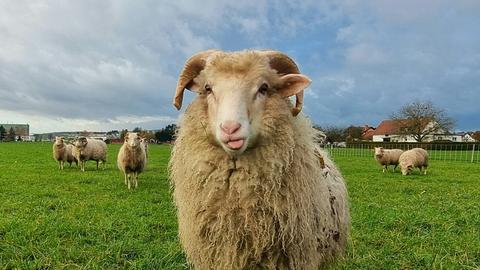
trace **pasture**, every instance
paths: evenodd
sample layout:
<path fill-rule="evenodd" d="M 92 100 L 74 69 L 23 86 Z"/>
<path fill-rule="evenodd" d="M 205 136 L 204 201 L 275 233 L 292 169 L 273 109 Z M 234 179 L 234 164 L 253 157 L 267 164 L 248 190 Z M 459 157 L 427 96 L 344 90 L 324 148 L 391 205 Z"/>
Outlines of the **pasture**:
<path fill-rule="evenodd" d="M 150 145 L 150 158 L 147 171 L 139 176 L 139 189 L 128 191 L 123 182 L 123 178 L 116 166 L 116 156 L 120 145 L 108 145 L 109 159 L 106 171 L 95 171 L 94 161 L 87 162 L 87 170 L 84 174 L 74 166 L 59 172 L 56 162 L 52 158 L 50 143 L 0 143 L 0 269 L 187 269 L 185 259 L 177 238 L 175 210 L 172 204 L 166 169 L 170 151 L 170 146 Z M 349 191 L 352 220 L 351 238 L 346 260 L 331 269 L 480 269 L 480 165 L 476 163 L 432 160 L 428 175 L 424 176 L 415 171 L 413 175 L 404 178 L 399 172 L 382 174 L 380 166 L 370 157 L 341 156 L 334 158 L 346 179 Z"/>

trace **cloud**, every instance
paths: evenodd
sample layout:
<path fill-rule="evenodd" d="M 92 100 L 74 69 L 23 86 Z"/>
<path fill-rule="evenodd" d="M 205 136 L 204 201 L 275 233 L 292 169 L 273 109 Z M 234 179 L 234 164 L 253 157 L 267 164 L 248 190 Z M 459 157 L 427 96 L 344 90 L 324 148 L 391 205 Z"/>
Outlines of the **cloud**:
<path fill-rule="evenodd" d="M 459 129 L 480 128 L 478 105 L 473 100 L 480 100 L 480 40 L 479 19 L 480 5 L 477 1 L 378 1 L 265 1 L 224 1 L 212 0 L 204 1 L 182 0 L 171 2 L 139 1 L 82 1 L 65 3 L 61 1 L 12 1 L 0 2 L 0 123 L 22 118 L 31 124 L 32 131 L 71 130 L 87 126 L 119 129 L 136 124 L 159 128 L 178 117 L 178 112 L 172 107 L 171 102 L 179 70 L 190 55 L 204 49 L 213 48 L 236 50 L 247 48 L 273 48 L 289 53 L 299 64 L 302 71 L 313 79 L 312 87 L 307 92 L 305 110 L 317 124 L 376 124 L 402 105 L 416 99 L 427 99 L 444 108 L 454 117 L 461 118 Z M 187 93 L 187 101 L 195 95 Z"/>

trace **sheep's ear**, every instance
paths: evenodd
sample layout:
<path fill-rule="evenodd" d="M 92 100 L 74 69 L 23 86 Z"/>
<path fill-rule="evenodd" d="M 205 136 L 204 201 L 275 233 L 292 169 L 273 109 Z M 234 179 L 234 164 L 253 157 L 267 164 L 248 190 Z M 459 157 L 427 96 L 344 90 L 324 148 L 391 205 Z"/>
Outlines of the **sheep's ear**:
<path fill-rule="evenodd" d="M 295 117 L 301 111 L 303 104 L 303 94 L 304 89 L 308 87 L 311 83 L 311 80 L 307 76 L 300 74 L 289 74 L 281 77 L 281 82 L 278 88 L 278 92 L 284 97 L 289 97 L 295 95 L 296 97 L 296 102 L 295 106 L 292 110 L 292 113 Z"/>
<path fill-rule="evenodd" d="M 296 95 L 301 92 L 311 84 L 311 80 L 306 76 L 301 74 L 287 74 L 289 75 L 285 75 L 280 78 L 281 82 L 280 85 L 277 90 L 284 97 L 289 97 L 295 95 Z"/>
<path fill-rule="evenodd" d="M 278 74 L 282 75 L 289 74 L 300 74 L 300 71 L 294 60 L 285 54 L 277 51 L 266 50 L 268 51 L 260 51 L 260 53 L 268 57 L 269 61 L 269 64 L 272 69 L 276 70 Z M 303 91 L 298 91 L 300 92 L 296 92 L 296 103 L 294 108 L 292 108 L 292 115 L 295 116 L 301 111 L 303 103 L 303 95 L 304 95 Z"/>
<path fill-rule="evenodd" d="M 198 53 L 194 55 L 189 59 L 188 59 L 183 68 L 181 73 L 180 73 L 176 88 L 176 92 L 173 101 L 173 105 L 179 110 L 182 105 L 184 90 L 188 89 L 192 91 L 198 91 L 200 86 L 193 81 L 205 67 L 206 63 L 206 59 L 212 54 L 218 51 L 214 50 L 206 50 Z"/>
<path fill-rule="evenodd" d="M 124 140 L 127 141 L 129 136 L 129 133 L 126 133 L 124 137 Z"/>

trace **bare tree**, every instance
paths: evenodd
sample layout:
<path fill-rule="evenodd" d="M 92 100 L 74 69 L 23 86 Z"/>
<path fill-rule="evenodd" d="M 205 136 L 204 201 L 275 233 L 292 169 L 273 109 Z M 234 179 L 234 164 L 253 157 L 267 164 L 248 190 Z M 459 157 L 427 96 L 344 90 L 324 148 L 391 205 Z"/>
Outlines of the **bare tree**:
<path fill-rule="evenodd" d="M 449 133 L 453 128 L 455 124 L 454 120 L 446 115 L 445 111 L 434 106 L 432 102 L 428 101 L 423 102 L 419 101 L 415 101 L 405 105 L 397 112 L 392 115 L 392 120 L 397 120 L 399 124 L 399 128 L 398 132 L 403 135 L 411 135 L 417 142 L 422 142 L 425 137 L 430 134 L 440 133 Z"/>

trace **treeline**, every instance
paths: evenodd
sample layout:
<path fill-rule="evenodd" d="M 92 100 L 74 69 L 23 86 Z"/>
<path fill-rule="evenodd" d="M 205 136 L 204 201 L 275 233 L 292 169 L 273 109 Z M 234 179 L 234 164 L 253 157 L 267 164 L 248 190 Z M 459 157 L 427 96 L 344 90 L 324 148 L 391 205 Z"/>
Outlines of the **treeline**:
<path fill-rule="evenodd" d="M 326 135 L 324 143 L 345 142 L 352 142 L 361 141 L 362 139 L 363 127 L 351 126 L 346 127 L 334 126 L 313 126 L 317 129 L 321 131 Z"/>
<path fill-rule="evenodd" d="M 155 131 L 143 130 L 142 128 L 138 127 L 134 128 L 131 132 L 136 132 L 142 137 L 146 138 L 150 141 L 154 140 L 155 142 L 159 143 L 163 143 L 172 142 L 174 139 L 175 134 L 177 127 L 175 124 L 171 124 L 159 130 Z M 125 136 L 125 134 L 129 131 L 126 129 L 124 129 L 120 131 L 119 135 L 121 140 L 123 140 Z M 113 132 L 119 132 L 117 131 L 110 131 Z"/>

